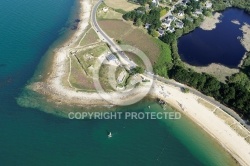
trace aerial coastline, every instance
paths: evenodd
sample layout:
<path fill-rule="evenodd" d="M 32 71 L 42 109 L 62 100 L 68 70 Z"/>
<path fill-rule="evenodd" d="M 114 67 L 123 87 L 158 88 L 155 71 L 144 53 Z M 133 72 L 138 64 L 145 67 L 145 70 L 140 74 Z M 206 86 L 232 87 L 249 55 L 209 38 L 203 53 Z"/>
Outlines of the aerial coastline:
<path fill-rule="evenodd" d="M 230 126 L 233 125 L 237 128 L 244 128 L 241 124 L 231 117 L 230 115 L 226 114 L 226 120 L 215 114 L 223 112 L 221 109 L 216 107 L 210 103 L 208 108 L 207 105 L 208 101 L 201 102 L 202 99 L 191 93 L 183 93 L 181 89 L 161 82 L 157 80 L 154 80 L 149 96 L 163 100 L 167 103 L 186 115 L 205 130 L 212 136 L 242 165 L 249 165 L 250 161 L 250 146 L 249 141 L 250 133 L 246 129 L 242 135 L 239 134 Z M 80 1 L 81 5 L 80 21 L 77 29 L 70 39 L 66 42 L 62 48 L 58 49 L 55 53 L 49 76 L 44 81 L 31 83 L 26 88 L 43 95 L 49 98 L 56 103 L 71 105 L 88 106 L 86 107 L 99 106 L 104 106 L 109 107 L 114 105 L 108 102 L 104 99 L 96 92 L 89 92 L 77 91 L 76 89 L 69 86 L 65 86 L 65 79 L 67 83 L 68 71 L 69 73 L 70 68 L 68 64 L 71 60 L 69 55 L 72 48 L 76 47 L 82 36 L 86 33 L 88 26 L 90 26 L 91 10 L 94 4 L 92 4 L 90 0 Z M 129 94 L 124 96 L 120 96 L 115 92 L 110 94 L 117 103 L 129 100 L 134 100 L 138 97 L 140 97 L 140 92 L 145 91 L 150 85 L 149 83 L 145 83 L 133 93 L 134 95 Z M 206 30 L 210 30 L 214 29 L 219 21 L 220 14 L 216 14 L 214 20 L 205 23 L 200 27 Z M 249 40 L 244 40 L 246 44 Z M 243 31 L 247 25 L 243 27 Z M 184 87 L 186 85 L 179 84 Z"/>

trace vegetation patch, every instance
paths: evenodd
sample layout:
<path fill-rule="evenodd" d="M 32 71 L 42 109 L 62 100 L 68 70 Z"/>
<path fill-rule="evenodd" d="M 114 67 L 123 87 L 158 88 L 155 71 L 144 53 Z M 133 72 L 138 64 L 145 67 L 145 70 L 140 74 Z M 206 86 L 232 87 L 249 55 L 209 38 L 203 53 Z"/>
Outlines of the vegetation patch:
<path fill-rule="evenodd" d="M 83 37 L 80 42 L 80 46 L 83 46 L 94 43 L 99 41 L 99 37 L 98 36 L 94 30 L 95 29 L 90 28 L 92 29 L 90 29 L 87 31 L 85 37 L 84 35 L 84 39 Z"/>
<path fill-rule="evenodd" d="M 197 102 L 201 104 L 210 110 L 211 111 L 215 111 L 216 107 L 208 102 L 204 100 L 199 98 L 197 101 L 199 101 Z"/>
<path fill-rule="evenodd" d="M 73 88 L 80 89 L 86 91 L 95 91 L 92 78 L 91 78 L 87 76 L 85 71 L 81 66 L 76 58 L 77 57 L 71 56 L 71 61 L 68 62 L 71 62 L 71 67 L 69 75 L 69 82 Z M 67 80 L 66 78 L 65 80 Z"/>
<path fill-rule="evenodd" d="M 157 62 L 158 58 L 167 48 L 167 46 L 160 42 L 143 31 L 139 28 L 134 28 L 129 24 L 123 21 L 115 20 L 101 20 L 100 19 L 99 24 L 101 27 L 110 37 L 114 39 L 114 41 L 118 41 L 122 44 L 127 44 L 135 47 L 141 50 L 147 55 L 151 62 L 153 64 Z M 167 60 L 171 60 L 171 57 L 169 53 L 167 59 Z"/>
<path fill-rule="evenodd" d="M 129 11 L 134 10 L 134 9 L 139 7 L 139 5 L 132 3 L 131 3 L 126 0 L 104 0 L 105 4 L 110 7 L 116 9 L 121 9 L 125 11 Z"/>
<path fill-rule="evenodd" d="M 154 63 L 153 68 L 155 73 L 162 76 L 167 77 L 168 77 L 168 70 L 173 67 L 171 66 L 173 65 L 172 62 L 171 51 L 169 45 L 168 45 L 165 43 L 159 40 L 155 39 L 155 41 L 158 45 L 158 46 L 160 49 L 160 54 L 156 62 Z"/>
<path fill-rule="evenodd" d="M 99 20 L 104 19 L 116 19 L 120 20 L 122 19 L 122 15 L 123 14 L 119 13 L 123 11 L 118 12 L 119 10 L 118 11 L 112 8 L 107 6 L 107 5 L 104 4 L 106 3 L 102 3 L 99 7 L 98 9 L 97 16 L 97 17 Z"/>

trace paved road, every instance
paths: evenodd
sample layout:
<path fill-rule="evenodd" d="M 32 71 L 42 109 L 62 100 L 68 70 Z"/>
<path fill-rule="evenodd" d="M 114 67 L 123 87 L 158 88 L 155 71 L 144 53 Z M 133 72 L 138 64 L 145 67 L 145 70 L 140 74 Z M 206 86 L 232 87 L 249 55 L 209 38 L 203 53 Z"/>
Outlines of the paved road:
<path fill-rule="evenodd" d="M 161 20 L 165 19 L 167 16 L 171 15 L 173 10 L 174 10 L 175 6 L 176 5 L 182 2 L 182 0 L 178 0 L 171 8 L 165 15 L 161 17 Z"/>
<path fill-rule="evenodd" d="M 109 44 L 110 48 L 113 52 L 116 52 L 118 57 L 122 64 L 128 67 L 128 68 L 132 68 L 136 66 L 137 66 L 134 62 L 129 59 L 123 52 L 123 51 L 108 35 L 102 30 L 97 22 L 96 16 L 97 10 L 100 5 L 100 4 L 104 1 L 100 0 L 94 7 L 91 14 L 92 25 L 94 29 L 97 33 L 100 38 L 105 42 Z"/>
<path fill-rule="evenodd" d="M 232 116 L 242 124 L 249 130 L 250 130 L 250 125 L 246 124 L 247 123 L 243 120 L 241 118 L 238 114 L 231 109 L 223 105 L 217 101 L 210 97 L 205 95 L 198 91 L 185 85 L 179 83 L 173 80 L 171 80 L 161 77 L 157 75 L 154 75 L 150 73 L 145 73 L 145 76 L 149 76 L 152 77 L 157 80 L 170 85 L 181 88 L 186 87 L 190 90 L 190 92 L 203 99 L 220 108 Z M 130 66 L 130 67 L 135 66 L 135 63 L 130 60 L 129 59 L 126 55 L 122 53 L 122 49 L 115 43 L 112 40 L 100 27 L 97 22 L 96 15 L 97 10 L 99 6 L 102 2 L 102 0 L 100 0 L 94 7 L 92 11 L 91 17 L 93 29 L 94 28 L 98 34 L 99 37 L 106 42 L 111 46 L 111 50 L 115 52 L 118 51 L 120 51 L 118 53 L 119 59 L 123 61 L 123 63 L 124 63 Z"/>

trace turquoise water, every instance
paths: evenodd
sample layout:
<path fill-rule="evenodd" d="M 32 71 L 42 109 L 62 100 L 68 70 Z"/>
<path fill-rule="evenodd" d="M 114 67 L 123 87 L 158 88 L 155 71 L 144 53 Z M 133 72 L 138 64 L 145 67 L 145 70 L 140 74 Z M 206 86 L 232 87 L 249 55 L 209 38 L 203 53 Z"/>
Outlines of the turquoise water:
<path fill-rule="evenodd" d="M 35 109 L 24 108 L 16 105 L 16 99 L 20 94 L 27 81 L 31 78 L 41 58 L 45 53 L 49 46 L 58 38 L 62 28 L 64 27 L 73 5 L 74 1 L 70 0 L 38 0 L 34 1 L 30 0 L 6 0 L 0 2 L 0 35 L 1 39 L 0 44 L 0 99 L 1 103 L 0 112 L 0 166 L 30 166 L 81 165 L 138 165 L 172 165 L 176 166 L 187 165 L 193 166 L 206 165 L 218 166 L 229 165 L 235 165 L 230 156 L 214 141 L 204 132 L 184 117 L 180 120 L 111 120 L 71 120 L 54 116 Z M 162 111 L 161 107 L 155 103 L 144 102 L 128 107 L 122 108 L 122 111 Z M 108 139 L 106 133 L 107 130 L 112 131 L 113 137 Z M 151 104 L 151 109 L 147 110 L 148 104 Z"/>

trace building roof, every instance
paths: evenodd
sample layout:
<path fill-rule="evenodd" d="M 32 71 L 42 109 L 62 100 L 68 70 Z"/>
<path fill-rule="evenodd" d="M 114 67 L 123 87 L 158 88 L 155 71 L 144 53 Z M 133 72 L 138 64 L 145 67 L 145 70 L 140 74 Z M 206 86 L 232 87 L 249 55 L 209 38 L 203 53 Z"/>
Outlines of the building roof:
<path fill-rule="evenodd" d="M 117 58 L 114 54 L 110 54 L 105 58 L 109 61 L 117 60 Z"/>
<path fill-rule="evenodd" d="M 182 21 L 178 20 L 175 22 L 176 26 L 176 27 L 181 28 L 183 28 L 184 24 Z"/>

